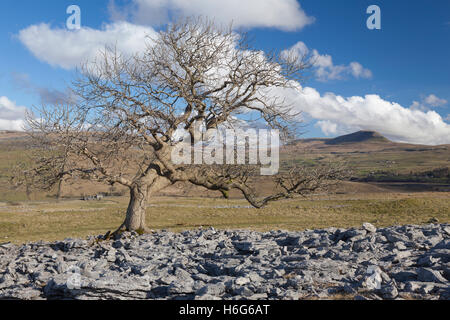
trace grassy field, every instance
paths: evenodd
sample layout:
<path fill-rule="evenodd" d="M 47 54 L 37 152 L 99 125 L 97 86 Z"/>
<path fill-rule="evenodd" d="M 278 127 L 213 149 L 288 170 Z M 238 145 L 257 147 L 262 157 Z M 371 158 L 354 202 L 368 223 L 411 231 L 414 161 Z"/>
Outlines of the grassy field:
<path fill-rule="evenodd" d="M 282 159 L 288 164 L 294 162 L 306 165 L 313 165 L 325 161 L 333 161 L 346 162 L 354 171 L 354 175 L 358 177 L 363 177 L 373 172 L 382 171 L 403 174 L 408 174 L 411 172 L 421 172 L 438 168 L 450 166 L 450 148 L 447 146 L 421 149 L 395 148 L 389 148 L 378 150 L 353 151 L 358 150 L 358 146 L 354 146 L 349 151 L 338 147 L 326 149 L 303 150 L 282 154 Z M 361 146 L 360 150 L 365 148 Z"/>
<path fill-rule="evenodd" d="M 332 227 L 349 227 L 358 226 L 368 221 L 379 227 L 398 224 L 424 224 L 434 217 L 442 223 L 450 223 L 450 195 L 447 186 L 424 188 L 418 184 L 411 186 L 402 185 L 386 186 L 377 184 L 345 182 L 336 195 L 277 202 L 261 210 L 249 208 L 247 202 L 235 198 L 236 194 L 230 193 L 232 200 L 218 199 L 217 193 L 205 191 L 196 187 L 170 187 L 150 202 L 147 211 L 147 225 L 153 229 L 167 229 L 175 231 L 208 226 L 225 229 L 232 228 L 262 230 L 282 229 L 297 230 Z M 28 202 L 24 189 L 12 189 L 8 180 L 12 166 L 19 160 L 26 160 L 26 141 L 18 134 L 0 135 L 0 242 L 11 241 L 17 243 L 42 240 L 59 240 L 64 238 L 103 234 L 118 227 L 124 219 L 128 197 L 109 197 L 102 201 L 81 201 L 79 196 L 111 191 L 108 186 L 81 181 L 63 185 L 64 200 L 58 203 L 54 199 L 55 190 L 47 193 L 35 190 Z M 322 141 L 313 141 L 285 147 L 281 152 L 282 170 L 292 162 L 314 165 L 322 161 L 347 161 L 357 176 L 364 176 L 371 172 L 380 170 L 399 173 L 428 170 L 450 166 L 450 145 L 433 147 L 398 144 L 388 142 L 362 143 L 339 145 L 327 145 Z M 260 194 L 267 195 L 273 193 L 274 184 L 262 178 L 257 183 Z M 194 198 L 200 194 L 204 198 Z M 438 190 L 445 192 L 430 192 Z"/>
<path fill-rule="evenodd" d="M 161 197 L 153 199 L 147 210 L 147 225 L 154 230 L 165 229 L 175 231 L 212 226 L 218 229 L 250 229 L 264 231 L 276 229 L 291 230 L 299 230 L 332 227 L 348 227 L 359 226 L 365 222 L 370 222 L 379 227 L 400 224 L 424 224 L 435 218 L 442 223 L 450 223 L 450 193 L 418 193 L 412 194 L 398 193 L 351 194 L 283 201 L 275 203 L 261 210 L 247 208 L 248 204 L 242 200 L 207 199 L 203 198 Z M 57 203 L 52 201 L 38 202 L 0 203 L 0 242 L 9 242 L 20 243 L 43 240 L 60 240 L 70 237 L 85 237 L 89 235 L 103 234 L 118 227 L 123 220 L 127 202 L 127 197 L 117 197 L 99 201 L 84 201 L 70 200 Z"/>

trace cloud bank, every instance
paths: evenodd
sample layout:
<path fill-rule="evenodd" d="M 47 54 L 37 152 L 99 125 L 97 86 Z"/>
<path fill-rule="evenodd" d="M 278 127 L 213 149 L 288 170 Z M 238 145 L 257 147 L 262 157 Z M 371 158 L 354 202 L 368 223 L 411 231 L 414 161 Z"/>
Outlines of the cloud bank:
<path fill-rule="evenodd" d="M 332 93 L 320 94 L 316 89 L 308 87 L 302 87 L 298 83 L 296 89 L 287 90 L 283 93 L 294 106 L 300 111 L 305 112 L 313 118 L 321 120 L 316 124 L 327 135 L 353 132 L 357 130 L 368 130 L 377 131 L 394 141 L 431 145 L 444 144 L 450 144 L 450 124 L 446 123 L 438 113 L 432 110 L 424 111 L 406 108 L 397 103 L 384 100 L 378 95 L 353 96 L 346 98 Z"/>
<path fill-rule="evenodd" d="M 26 107 L 22 106 L 18 106 L 17 104 L 6 97 L 1 95 L 0 100 L 0 130 L 6 130 L 21 131 L 23 128 L 24 121 L 23 119 L 26 111 Z"/>
<path fill-rule="evenodd" d="M 125 22 L 117 22 L 110 24 L 105 24 L 100 30 L 84 27 L 76 31 L 72 31 L 65 29 L 52 29 L 49 24 L 41 23 L 43 24 L 33 25 L 20 31 L 18 36 L 20 40 L 33 54 L 36 58 L 53 66 L 57 66 L 67 70 L 75 68 L 87 61 L 91 61 L 99 57 L 99 52 L 107 47 L 116 47 L 118 51 L 124 54 L 132 54 L 144 51 L 147 41 L 147 36 L 152 37 L 158 36 L 152 28 L 140 26 Z"/>
<path fill-rule="evenodd" d="M 299 3 L 295 0 L 228 0 L 226 1 L 220 0 L 131 0 L 127 6 L 118 7 L 114 1 L 110 1 L 109 9 L 112 18 L 122 20 L 130 18 L 136 23 L 150 25 L 157 25 L 164 24 L 170 21 L 175 17 L 196 16 L 200 15 L 209 17 L 220 23 L 227 24 L 233 22 L 233 26 L 238 28 L 242 27 L 247 28 L 261 27 L 276 28 L 287 31 L 299 30 L 309 24 L 314 23 L 314 18 L 308 16 L 302 9 Z"/>

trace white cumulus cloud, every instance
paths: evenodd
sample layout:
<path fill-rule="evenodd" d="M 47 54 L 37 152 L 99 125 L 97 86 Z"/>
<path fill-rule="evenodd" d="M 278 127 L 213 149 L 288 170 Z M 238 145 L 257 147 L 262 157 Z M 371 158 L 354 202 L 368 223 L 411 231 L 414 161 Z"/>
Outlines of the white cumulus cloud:
<path fill-rule="evenodd" d="M 447 104 L 447 100 L 443 99 L 440 98 L 433 94 L 431 94 L 426 97 L 422 98 L 422 100 L 420 101 L 415 101 L 411 104 L 410 109 L 415 110 L 427 111 L 431 109 L 429 108 L 436 107 L 441 107 Z"/>
<path fill-rule="evenodd" d="M 425 98 L 424 101 L 427 104 L 432 107 L 438 107 L 447 104 L 447 100 L 439 98 L 435 95 L 433 94 L 431 94 Z"/>
<path fill-rule="evenodd" d="M 0 96 L 0 130 L 12 130 L 19 131 L 23 129 L 24 120 L 25 113 L 27 108 L 23 106 L 19 106 L 13 101 L 4 96 Z"/>
<path fill-rule="evenodd" d="M 227 24 L 233 22 L 234 27 L 243 27 L 247 28 L 260 27 L 276 28 L 289 31 L 298 30 L 309 24 L 313 23 L 314 18 L 308 16 L 302 9 L 299 3 L 295 0 L 221 0 L 131 0 L 130 4 L 124 7 L 118 7 L 113 0 L 111 0 L 109 7 L 113 19 L 126 19 L 130 16 L 137 23 L 150 25 L 163 24 L 169 22 L 173 17 L 196 16 L 200 15 L 212 18 L 217 22 Z"/>
<path fill-rule="evenodd" d="M 372 73 L 369 69 L 365 68 L 358 62 L 352 62 L 347 65 L 335 65 L 331 56 L 327 54 L 321 54 L 315 49 L 310 50 L 304 42 L 300 41 L 288 49 L 283 51 L 281 55 L 289 55 L 300 58 L 308 55 L 314 64 L 313 68 L 315 73 L 316 79 L 320 81 L 335 80 L 342 80 L 349 76 L 353 76 L 355 78 L 363 78 L 367 79 L 372 77 Z"/>
<path fill-rule="evenodd" d="M 30 26 L 20 31 L 18 36 L 20 40 L 38 59 L 47 63 L 53 66 L 57 66 L 66 69 L 72 69 L 87 61 L 93 61 L 105 47 L 116 47 L 118 51 L 124 54 L 133 54 L 137 52 L 142 52 L 148 42 L 147 36 L 156 37 L 156 32 L 151 28 L 132 24 L 125 22 L 115 22 L 117 23 L 106 24 L 100 29 L 94 29 L 86 27 L 73 31 L 60 28 L 53 28 L 48 24 L 44 23 Z"/>
<path fill-rule="evenodd" d="M 368 130 L 377 131 L 395 141 L 430 145 L 445 144 L 450 144 L 450 124 L 446 123 L 438 113 L 430 110 L 426 112 L 403 107 L 398 103 L 387 101 L 376 95 L 354 96 L 346 98 L 332 93 L 320 94 L 316 89 L 309 87 L 303 87 L 297 83 L 296 89 L 287 89 L 280 93 L 300 111 L 305 112 L 311 117 L 320 121 L 317 125 L 321 128 L 325 134 L 331 134 L 352 128 L 352 130 Z"/>
<path fill-rule="evenodd" d="M 331 135 L 336 135 L 338 132 L 338 125 L 335 123 L 328 120 L 320 120 L 322 121 L 318 121 L 315 126 L 320 128 L 324 134 L 328 136 Z"/>

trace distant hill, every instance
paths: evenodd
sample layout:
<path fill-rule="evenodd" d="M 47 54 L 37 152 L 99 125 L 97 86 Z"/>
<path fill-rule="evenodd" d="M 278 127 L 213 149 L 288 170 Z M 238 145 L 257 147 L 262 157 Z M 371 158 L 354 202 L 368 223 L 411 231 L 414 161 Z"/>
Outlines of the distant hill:
<path fill-rule="evenodd" d="M 376 142 L 378 143 L 383 142 L 388 143 L 392 142 L 377 132 L 371 131 L 359 131 L 357 132 L 337 137 L 326 141 L 325 144 L 330 145 L 334 145 L 354 143 L 360 143 L 362 142 L 367 143 Z"/>
<path fill-rule="evenodd" d="M 345 188 L 346 192 L 355 192 L 360 189 L 369 192 L 378 192 L 385 187 L 378 185 L 374 186 L 370 183 L 388 182 L 415 183 L 439 183 L 443 184 L 442 188 L 448 188 L 448 179 L 450 152 L 450 145 L 431 146 L 392 142 L 377 132 L 369 131 L 361 131 L 335 138 L 312 138 L 295 140 L 280 149 L 280 171 L 286 170 L 291 167 L 293 163 L 312 167 L 320 163 L 339 162 L 345 162 L 353 171 L 354 181 L 349 182 Z M 17 191 L 11 188 L 8 178 L 12 165 L 17 161 L 23 160 L 29 147 L 29 139 L 25 132 L 0 131 L 0 201 L 21 201 L 27 198 L 24 190 Z M 76 198 L 84 195 L 94 195 L 101 192 L 110 192 L 110 187 L 105 185 L 83 181 L 77 181 L 72 184 L 66 184 L 63 188 L 63 196 Z M 217 194 L 211 191 L 206 192 L 199 187 L 177 185 L 164 190 L 162 194 L 175 196 L 184 195 L 192 195 L 196 196 L 200 194 L 207 196 Z M 259 177 L 255 183 L 264 195 L 268 195 L 277 187 L 270 181 L 270 177 Z M 35 194 L 33 199 L 38 200 L 44 199 L 55 192 L 40 192 Z M 124 188 L 117 187 L 116 193 L 127 192 Z M 229 193 L 233 197 L 237 194 Z"/>
<path fill-rule="evenodd" d="M 0 130 L 0 140 L 12 140 L 21 139 L 25 140 L 29 137 L 28 136 L 25 132 L 14 131 L 6 130 Z"/>

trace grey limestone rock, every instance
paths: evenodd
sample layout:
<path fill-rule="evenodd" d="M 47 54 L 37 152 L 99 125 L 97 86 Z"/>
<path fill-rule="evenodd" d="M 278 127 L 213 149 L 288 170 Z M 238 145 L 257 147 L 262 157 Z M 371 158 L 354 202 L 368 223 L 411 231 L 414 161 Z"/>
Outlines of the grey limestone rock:
<path fill-rule="evenodd" d="M 450 299 L 450 229 L 449 225 L 399 226 L 378 229 L 366 222 L 361 228 L 343 229 L 330 228 L 323 230 L 253 232 L 246 230 L 217 230 L 212 228 L 186 231 L 179 233 L 161 231 L 140 236 L 135 233 L 124 233 L 111 240 L 98 241 L 99 237 L 92 237 L 87 240 L 71 239 L 50 243 L 40 242 L 18 246 L 8 243 L 0 245 L 0 299 L 197 299 L 295 299 L 306 298 L 333 299 L 334 295 L 342 292 L 352 295 L 357 299 L 402 299 L 404 293 L 422 299 Z"/>

